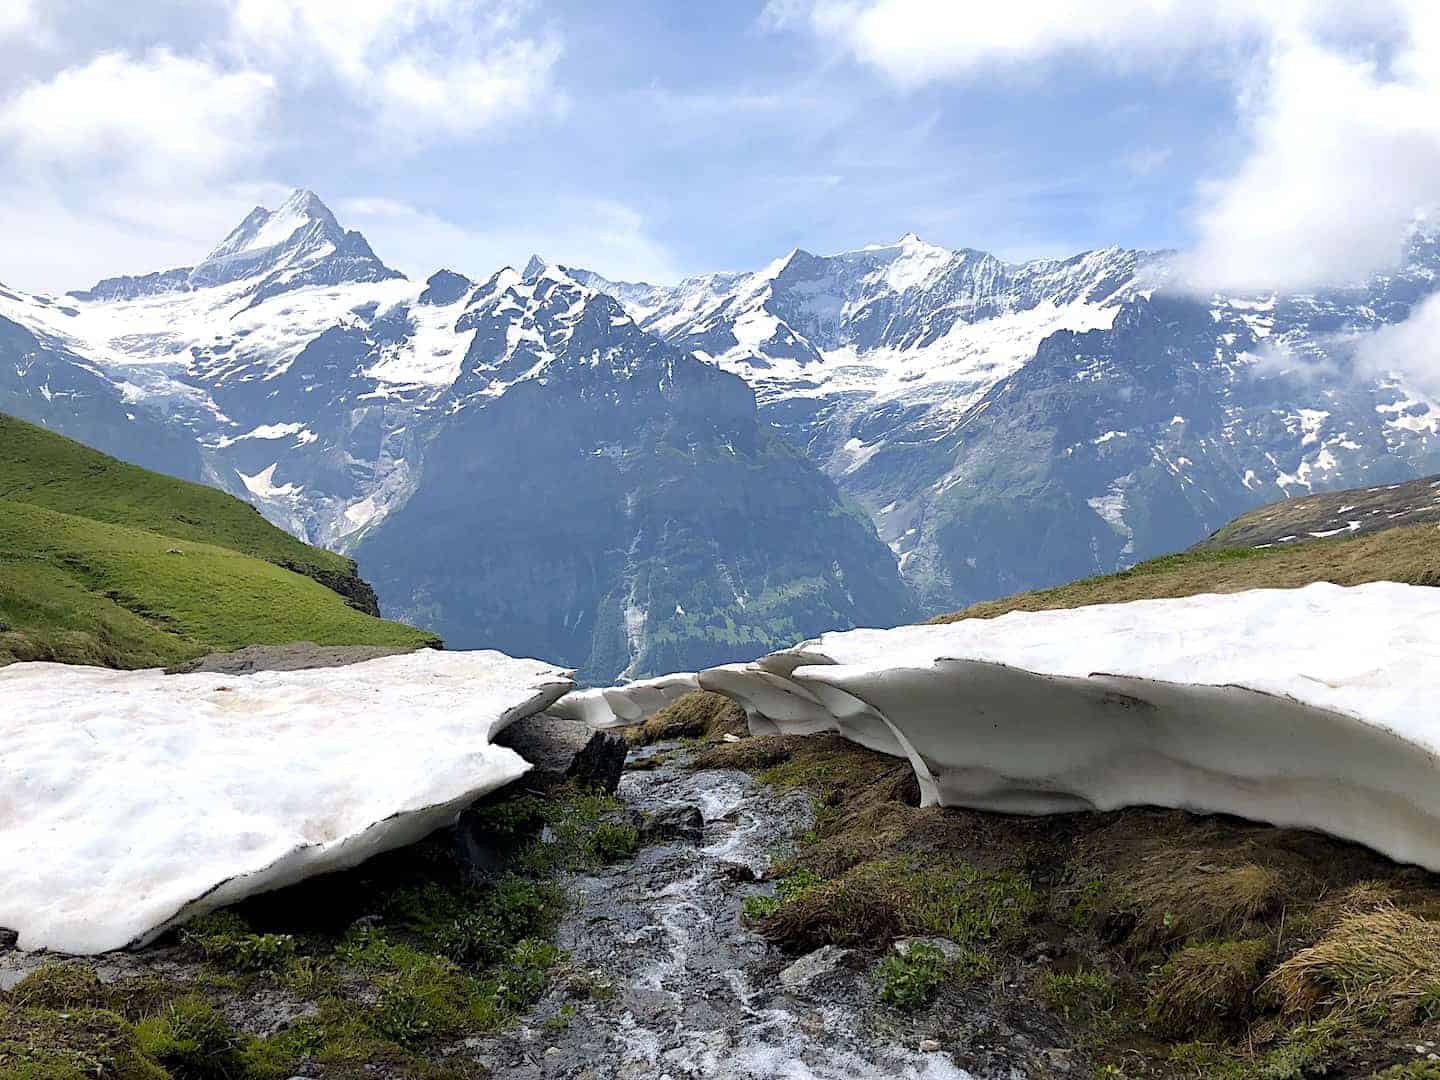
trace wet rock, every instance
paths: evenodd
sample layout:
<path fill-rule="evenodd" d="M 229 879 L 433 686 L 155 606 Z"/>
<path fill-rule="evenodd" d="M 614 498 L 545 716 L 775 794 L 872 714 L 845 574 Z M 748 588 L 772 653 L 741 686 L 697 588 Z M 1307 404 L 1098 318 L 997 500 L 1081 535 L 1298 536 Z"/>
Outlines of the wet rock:
<path fill-rule="evenodd" d="M 661 809 L 645 818 L 640 830 L 642 840 L 649 841 L 676 839 L 698 842 L 703 835 L 704 819 L 699 807 L 692 805 L 678 805 Z"/>
<path fill-rule="evenodd" d="M 763 876 L 752 866 L 744 863 L 729 861 L 723 861 L 718 866 L 719 872 L 728 880 L 739 883 L 757 882 L 763 880 Z"/>
<path fill-rule="evenodd" d="M 795 992 L 803 990 L 818 980 L 831 975 L 842 969 L 852 954 L 852 950 L 833 945 L 828 945 L 810 953 L 782 969 L 778 980 L 787 991 Z"/>
<path fill-rule="evenodd" d="M 583 786 L 599 788 L 612 795 L 617 788 L 623 771 L 629 747 L 624 739 L 612 734 L 597 731 L 574 757 L 567 773 L 568 778 Z"/>
<path fill-rule="evenodd" d="M 545 786 L 568 780 L 614 793 L 619 783 L 628 749 L 624 739 L 609 733 L 595 731 L 582 721 L 546 714 L 539 714 L 514 722 L 495 737 L 495 744 L 512 748 L 534 767 L 525 782 Z"/>

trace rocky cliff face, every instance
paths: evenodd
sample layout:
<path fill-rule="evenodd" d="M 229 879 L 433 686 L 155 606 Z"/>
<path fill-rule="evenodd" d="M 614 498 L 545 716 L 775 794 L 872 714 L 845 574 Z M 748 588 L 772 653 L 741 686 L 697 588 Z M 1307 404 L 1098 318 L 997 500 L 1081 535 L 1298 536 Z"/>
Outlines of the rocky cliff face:
<path fill-rule="evenodd" d="M 753 395 L 743 381 L 643 333 L 614 301 L 549 268 L 536 265 L 526 277 L 510 273 L 490 283 L 461 319 L 476 330 L 460 374 L 435 410 L 447 417 L 428 446 L 424 480 L 407 502 L 366 533 L 355 554 L 393 611 L 435 628 L 453 648 L 490 645 L 557 658 L 593 681 L 748 658 L 764 643 L 806 636 L 823 626 L 893 623 L 908 614 L 907 598 L 892 560 L 861 513 L 844 505 L 833 485 L 757 418 Z"/>
<path fill-rule="evenodd" d="M 922 612 L 952 610 L 978 599 L 1103 571 L 1197 542 L 1233 515 L 1283 496 L 1403 479 L 1440 469 L 1440 406 L 1403 377 L 1355 361 L 1357 335 L 1401 320 L 1436 287 L 1440 242 L 1418 233 L 1402 269 L 1346 288 L 1305 295 L 1192 297 L 1175 288 L 1166 255 L 1113 248 L 1018 264 L 913 238 L 827 257 L 796 251 L 755 272 L 706 275 L 670 286 L 612 282 L 592 272 L 533 265 L 473 280 L 448 269 L 415 283 L 390 270 L 311 193 L 299 191 L 275 212 L 258 208 L 196 266 L 107 282 L 60 300 L 1 289 L 0 406 L 151 466 L 196 476 L 251 501 L 272 520 L 313 543 L 382 552 L 395 571 L 380 598 L 419 619 L 469 619 L 451 578 L 425 576 L 481 542 L 450 527 L 449 514 L 481 530 L 476 504 L 514 524 L 518 505 L 553 483 L 595 515 L 595 526 L 548 523 L 567 547 L 547 563 L 569 606 L 526 630 L 530 597 L 503 618 L 492 612 L 445 636 L 498 633 L 607 673 L 694 666 L 763 637 L 901 617 L 888 564 L 893 562 Z M 674 559 L 718 621 L 704 629 L 684 599 L 631 599 L 643 566 Z M 774 590 L 809 598 L 763 629 L 756 598 Z M 470 568 L 491 594 L 514 572 L 497 553 Z M 726 511 L 707 516 L 690 503 L 697 483 Z M 735 569 L 764 556 L 781 584 Z M 889 553 L 856 535 L 860 507 Z M 759 531 L 787 530 L 787 543 L 747 548 Z M 623 615 L 600 618 L 592 593 Z M 449 536 L 443 548 L 426 545 L 427 529 Z M 413 504 L 399 532 L 385 522 Z"/>

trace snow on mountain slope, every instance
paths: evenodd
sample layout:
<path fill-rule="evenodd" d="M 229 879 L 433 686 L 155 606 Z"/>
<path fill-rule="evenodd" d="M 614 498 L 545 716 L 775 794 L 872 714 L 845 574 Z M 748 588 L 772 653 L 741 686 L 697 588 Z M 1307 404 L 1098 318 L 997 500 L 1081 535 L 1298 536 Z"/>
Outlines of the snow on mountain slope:
<path fill-rule="evenodd" d="M 1232 516 L 1279 496 L 1411 476 L 1440 467 L 1440 406 L 1401 377 L 1356 366 L 1353 355 L 1360 334 L 1403 319 L 1438 281 L 1440 242 L 1418 231 L 1401 270 L 1347 287 L 1307 295 L 1193 298 L 1174 288 L 1166 255 L 1107 249 L 1012 266 L 981 252 L 940 249 L 913 238 L 826 258 L 797 251 L 756 273 L 711 275 L 668 288 L 591 280 L 617 297 L 647 329 L 739 373 L 755 387 L 764 415 L 870 513 L 924 607 L 944 611 L 992 596 L 1115 569 L 1197 541 Z"/>
<path fill-rule="evenodd" d="M 470 294 L 457 326 L 472 335 L 459 374 L 427 412 L 436 419 L 421 483 L 405 503 L 365 530 L 353 552 L 383 599 L 394 598 L 394 611 L 431 627 L 456 646 L 502 641 L 516 651 L 561 657 L 595 683 L 753 654 L 815 626 L 893 623 L 909 614 L 909 600 L 890 557 L 867 520 L 842 504 L 833 485 L 757 418 L 753 394 L 743 381 L 641 330 L 612 297 L 585 286 L 559 268 L 533 260 L 523 273 L 505 269 Z"/>
<path fill-rule="evenodd" d="M 925 802 L 1029 815 L 1159 804 L 1204 813 L 1228 813 L 1289 827 L 1313 828 L 1365 844 L 1396 859 L 1440 871 L 1440 729 L 1431 710 L 1433 657 L 1440 648 L 1440 590 L 1383 581 L 1347 589 L 1329 584 L 1003 615 L 954 623 L 830 634 L 749 664 L 700 672 L 699 685 L 735 697 L 747 710 L 756 733 L 833 731 L 873 749 L 910 759 Z"/>
<path fill-rule="evenodd" d="M 449 418 L 484 408 L 521 385 L 581 366 L 572 342 L 604 343 L 594 365 L 618 380 L 662 342 L 741 377 L 754 391 L 763 418 L 868 514 L 925 609 L 951 610 L 977 599 L 1114 569 L 1197 541 L 1234 515 L 1283 495 L 1408 479 L 1440 468 L 1440 405 L 1405 377 L 1355 362 L 1357 336 L 1400 320 L 1440 282 L 1440 239 L 1419 231 L 1400 270 L 1346 287 L 1302 295 L 1190 297 L 1171 287 L 1167 256 L 1112 248 L 1014 265 L 973 249 L 948 250 L 912 237 L 825 257 L 796 250 L 755 272 L 710 274 L 669 286 L 621 283 L 540 262 L 474 279 L 447 270 L 413 283 L 384 266 L 359 234 L 346 231 L 312 193 L 297 190 L 278 210 L 257 209 L 195 267 L 108 280 L 59 300 L 0 289 L 0 315 L 20 330 L 0 355 L 20 415 L 54 424 L 67 413 L 43 396 L 72 378 L 85 384 L 91 419 L 64 432 L 113 450 L 137 442 L 124 429 L 152 420 L 200 449 L 173 454 L 178 466 L 255 503 L 271 519 L 314 543 L 354 546 L 423 483 L 428 449 Z"/>

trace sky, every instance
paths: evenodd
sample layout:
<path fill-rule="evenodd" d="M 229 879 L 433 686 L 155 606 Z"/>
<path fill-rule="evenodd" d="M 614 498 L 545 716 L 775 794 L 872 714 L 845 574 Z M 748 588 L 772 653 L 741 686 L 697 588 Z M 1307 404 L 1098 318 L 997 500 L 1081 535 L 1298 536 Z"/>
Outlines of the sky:
<path fill-rule="evenodd" d="M 1440 203 L 1440 5 L 1423 0 L 1210 0 L 1011 0 L 1007 4 L 930 0 L 297 0 L 0 0 L 0 281 L 36 292 L 83 288 L 102 276 L 194 264 L 256 205 L 275 206 L 292 187 L 312 188 L 391 265 L 421 278 L 444 266 L 478 277 L 536 254 L 620 279 L 662 281 L 715 270 L 759 268 L 794 247 L 827 254 L 912 233 L 943 246 L 980 248 L 1016 260 L 1109 245 L 1179 250 L 1197 288 L 1302 288 L 1351 279 L 1393 265 L 1415 216 Z"/>

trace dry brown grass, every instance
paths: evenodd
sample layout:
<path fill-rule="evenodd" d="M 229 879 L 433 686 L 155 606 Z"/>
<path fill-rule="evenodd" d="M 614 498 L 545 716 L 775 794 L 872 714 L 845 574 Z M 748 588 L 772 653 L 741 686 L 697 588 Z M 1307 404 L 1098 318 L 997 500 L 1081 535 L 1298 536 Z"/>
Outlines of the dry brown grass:
<path fill-rule="evenodd" d="M 749 729 L 743 712 L 729 697 L 706 691 L 696 691 L 685 695 L 655 713 L 641 724 L 624 729 L 624 736 L 632 746 L 643 746 L 670 739 L 716 737 L 727 733 L 746 734 Z"/>
<path fill-rule="evenodd" d="M 1388 530 L 1351 539 L 1319 540 L 1282 548 L 1191 551 L 1152 560 L 1120 573 L 974 604 L 959 612 L 939 616 L 932 621 L 943 624 L 967 618 L 991 618 L 1013 611 L 1031 611 L 1210 593 L 1228 593 L 1257 588 L 1296 588 L 1322 580 L 1348 586 L 1383 580 L 1430 586 L 1440 585 L 1440 530 L 1430 524 Z"/>
<path fill-rule="evenodd" d="M 907 763 L 864 750 L 832 734 L 803 737 L 764 737 L 708 747 L 693 760 L 696 766 L 749 769 L 776 787 L 812 792 L 817 816 L 814 828 L 780 867 L 780 895 L 749 913 L 749 926 L 793 950 L 835 942 L 877 954 L 899 935 L 947 936 L 963 949 L 963 997 L 1020 1026 L 1037 1022 L 1036 997 L 1015 992 L 1015 986 L 1085 987 L 1103 980 L 1106 990 L 1094 1009 L 1040 1008 L 1040 1022 L 1066 1025 L 1073 1038 L 1128 1076 L 1202 1076 L 1241 1080 L 1308 1075 L 1366 1076 L 1396 1061 L 1398 1039 L 1415 1038 L 1431 1004 L 1427 972 L 1440 966 L 1440 943 L 1412 930 L 1440 928 L 1440 878 L 1318 833 L 1160 808 L 1031 817 L 919 806 Z M 1336 975 L 1334 965 L 1313 962 L 1345 935 L 1355 942 L 1354 919 L 1388 909 L 1404 912 L 1412 929 L 1394 955 L 1413 949 L 1432 958 L 1397 973 L 1365 979 Z M 1361 951 L 1387 956 L 1367 938 Z"/>
<path fill-rule="evenodd" d="M 1295 953 L 1278 966 L 1267 979 L 1267 986 L 1278 994 L 1287 1010 L 1305 1012 L 1324 1006 L 1382 1013 L 1403 1023 L 1440 1014 L 1440 922 L 1423 919 L 1389 904 L 1373 910 L 1354 912 L 1342 918 L 1317 943 Z"/>
<path fill-rule="evenodd" d="M 1205 854 L 1161 851 L 1149 855 L 1127 869 L 1119 883 L 1123 898 L 1134 906 L 1137 921 L 1130 942 L 1144 949 L 1173 941 L 1189 941 L 1235 934 L 1254 924 L 1261 917 L 1277 914 L 1287 893 L 1285 878 L 1278 870 L 1253 863 L 1225 866 L 1205 861 Z"/>
<path fill-rule="evenodd" d="M 1240 1024 L 1251 1014 L 1253 997 L 1263 980 L 1265 965 L 1271 954 L 1273 944 L 1266 937 L 1232 941 L 1208 942 L 1185 947 L 1163 966 L 1149 985 L 1148 1017 L 1157 1029 L 1169 1034 L 1185 1036 L 1222 1031 Z"/>

